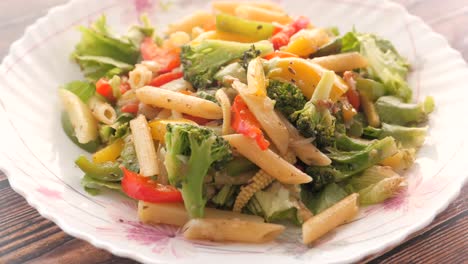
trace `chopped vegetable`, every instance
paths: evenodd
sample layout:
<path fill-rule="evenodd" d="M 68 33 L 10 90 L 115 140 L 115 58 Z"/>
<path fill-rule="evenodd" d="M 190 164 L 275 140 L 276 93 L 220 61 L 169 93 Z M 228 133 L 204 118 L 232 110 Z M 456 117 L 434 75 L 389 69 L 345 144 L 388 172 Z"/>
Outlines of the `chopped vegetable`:
<path fill-rule="evenodd" d="M 310 192 L 316 192 L 320 191 L 324 188 L 329 184 L 335 182 L 335 178 L 336 179 L 340 178 L 340 172 L 332 167 L 330 166 L 323 167 L 311 166 L 312 167 L 307 167 L 305 171 L 308 175 L 312 177 L 312 182 L 303 185 L 303 190 L 304 189 Z"/>
<path fill-rule="evenodd" d="M 62 127 L 65 133 L 70 140 L 76 145 L 82 149 L 88 152 L 92 153 L 96 151 L 99 147 L 100 146 L 100 142 L 98 138 L 87 143 L 81 144 L 78 140 L 75 133 L 75 130 L 71 122 L 67 113 L 66 112 L 62 112 L 61 117 L 61 121 Z"/>
<path fill-rule="evenodd" d="M 122 139 L 118 139 L 109 145 L 93 154 L 93 161 L 94 163 L 98 163 L 111 162 L 116 161 L 124 147 L 124 140 Z"/>
<path fill-rule="evenodd" d="M 87 175 L 95 179 L 105 181 L 110 181 L 117 182 L 121 180 L 123 175 L 122 171 L 118 163 L 114 162 L 106 162 L 98 164 L 90 161 L 84 156 L 79 156 L 75 162 L 76 165 Z"/>
<path fill-rule="evenodd" d="M 400 125 L 405 125 L 423 122 L 427 120 L 428 116 L 434 109 L 434 99 L 429 96 L 422 102 L 416 104 L 412 103 L 404 103 L 400 98 L 393 96 L 385 96 L 380 98 L 375 102 L 376 109 L 382 121 L 386 123 Z"/>
<path fill-rule="evenodd" d="M 395 195 L 401 188 L 405 186 L 405 179 L 388 167 L 374 166 L 366 170 L 361 174 L 353 177 L 349 180 L 346 189 L 350 192 L 355 192 L 359 193 L 359 199 L 361 204 L 368 205 L 382 202 L 387 199 Z"/>
<path fill-rule="evenodd" d="M 167 73 L 180 66 L 181 62 L 180 57 L 180 49 L 176 47 L 172 47 L 162 48 L 157 45 L 151 38 L 148 37 L 143 40 L 140 47 L 142 58 L 145 60 L 150 60 L 155 62 L 160 68 L 158 72 L 161 73 Z"/>
<path fill-rule="evenodd" d="M 405 148 L 417 148 L 421 146 L 424 142 L 428 127 L 406 127 L 397 125 L 393 125 L 382 123 L 382 127 L 378 128 L 368 127 L 364 129 L 364 136 L 380 139 L 390 136 L 394 138 L 398 142 Z"/>
<path fill-rule="evenodd" d="M 247 44 L 227 41 L 215 40 L 203 40 L 200 44 L 194 45 L 184 45 L 182 48 L 181 58 L 184 69 L 184 79 L 188 81 L 197 89 L 203 89 L 214 86 L 215 81 L 214 77 L 221 67 L 236 59 L 240 59 L 246 51 L 250 50 L 254 44 L 255 49 L 261 52 L 260 55 L 269 53 L 273 51 L 271 44 L 261 42 L 253 44 Z"/>
<path fill-rule="evenodd" d="M 283 27 L 278 30 L 271 39 L 271 41 L 274 45 L 274 49 L 277 50 L 284 46 L 286 46 L 289 42 L 291 37 L 296 33 L 302 29 L 309 27 L 310 23 L 309 19 L 307 17 L 301 16 L 290 24 Z"/>
<path fill-rule="evenodd" d="M 129 197 L 147 202 L 158 203 L 170 203 L 181 202 L 183 201 L 182 197 L 181 192 L 174 187 L 161 184 L 154 180 L 150 177 L 146 177 L 138 174 L 123 167 L 123 178 L 121 183 L 123 192 L 127 194 Z"/>
<path fill-rule="evenodd" d="M 373 34 L 359 33 L 354 31 L 352 32 L 348 32 L 342 39 L 342 52 L 357 51 L 367 58 L 369 65 L 366 69 L 367 74 L 373 79 L 380 81 L 383 83 L 386 89 L 386 94 L 393 95 L 400 97 L 403 101 L 407 102 L 411 100 L 412 96 L 412 91 L 405 79 L 409 70 L 409 65 L 406 59 L 399 54 L 390 42 L 379 37 Z"/>
<path fill-rule="evenodd" d="M 110 102 L 114 102 L 115 100 L 112 87 L 106 78 L 102 78 L 98 80 L 96 84 L 96 93 L 97 93 L 102 96 L 108 101 Z"/>
<path fill-rule="evenodd" d="M 231 109 L 233 115 L 232 118 L 232 128 L 237 132 L 256 140 L 256 142 L 261 149 L 265 150 L 269 147 L 270 143 L 266 140 L 262 131 L 260 128 L 260 124 L 239 95 L 235 97 L 234 102 Z"/>
<path fill-rule="evenodd" d="M 89 175 L 85 174 L 81 181 L 81 185 L 87 193 L 94 196 L 100 194 L 101 190 L 104 188 L 121 191 L 122 189 L 120 182 L 116 182 L 99 180 L 89 176 Z"/>
<path fill-rule="evenodd" d="M 82 34 L 81 40 L 76 46 L 72 56 L 80 66 L 87 78 L 93 82 L 104 76 L 109 78 L 115 75 L 124 73 L 130 71 L 134 66 L 138 59 L 139 55 L 138 46 L 135 45 L 125 37 L 118 38 L 112 35 L 107 25 L 105 16 L 102 16 L 88 28 L 82 26 L 79 29 Z"/>
<path fill-rule="evenodd" d="M 250 20 L 245 19 L 225 14 L 220 14 L 216 16 L 216 30 L 233 33 L 253 38 L 257 40 L 263 40 L 267 39 L 272 36 L 273 31 L 274 27 L 272 24 Z"/>
<path fill-rule="evenodd" d="M 324 189 L 317 193 L 313 193 L 307 190 L 307 186 L 301 190 L 301 199 L 306 206 L 310 210 L 315 214 L 318 214 L 348 196 L 348 192 L 346 192 L 344 188 L 335 183 L 329 183 Z"/>
<path fill-rule="evenodd" d="M 89 82 L 83 81 L 73 81 L 64 85 L 64 89 L 65 89 L 73 93 L 79 97 L 84 103 L 87 103 L 90 98 L 95 95 L 95 89 L 93 85 Z"/>
<path fill-rule="evenodd" d="M 270 60 L 274 58 L 285 58 L 294 57 L 298 57 L 298 55 L 289 52 L 283 51 L 279 51 L 277 50 L 272 53 L 266 54 L 263 58 L 267 60 Z"/>
<path fill-rule="evenodd" d="M 276 80 L 270 80 L 267 89 L 267 94 L 271 99 L 275 100 L 275 109 L 281 112 L 284 116 L 289 118 L 291 114 L 303 108 L 307 102 L 307 101 L 301 90 L 295 85 L 287 82 L 283 82 Z"/>
<path fill-rule="evenodd" d="M 203 217 L 206 200 L 203 197 L 203 181 L 210 167 L 224 165 L 231 157 L 231 152 L 229 144 L 223 138 L 216 136 L 212 130 L 188 124 L 168 124 L 165 138 L 167 151 L 165 162 L 165 166 L 167 170 L 169 182 L 174 186 L 182 188 L 182 193 L 184 200 L 185 206 L 191 218 L 199 218 Z"/>
<path fill-rule="evenodd" d="M 160 75 L 152 79 L 150 83 L 149 84 L 150 86 L 159 87 L 174 80 L 178 79 L 183 77 L 183 72 L 169 72 Z"/>

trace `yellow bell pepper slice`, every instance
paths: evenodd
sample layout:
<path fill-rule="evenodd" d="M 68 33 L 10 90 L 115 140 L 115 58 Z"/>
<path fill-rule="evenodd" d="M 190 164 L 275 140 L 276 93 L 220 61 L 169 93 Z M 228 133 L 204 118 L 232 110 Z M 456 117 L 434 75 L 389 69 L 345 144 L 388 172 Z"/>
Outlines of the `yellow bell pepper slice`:
<path fill-rule="evenodd" d="M 102 149 L 93 154 L 93 162 L 96 163 L 102 163 L 111 161 L 115 161 L 120 155 L 123 149 L 124 145 L 124 140 L 122 139 L 117 139 L 116 141 Z"/>
<path fill-rule="evenodd" d="M 290 82 L 295 84 L 300 88 L 307 99 L 310 99 L 316 87 L 320 80 L 323 73 L 328 70 L 321 66 L 301 58 L 281 58 L 272 63 L 268 76 L 271 79 L 277 79 Z M 348 86 L 341 77 L 335 74 L 335 80 L 330 95 L 330 99 L 335 102 L 348 90 Z"/>
<path fill-rule="evenodd" d="M 166 128 L 168 124 L 176 124 L 185 123 L 190 124 L 197 125 L 194 121 L 186 119 L 163 119 L 159 120 L 156 120 L 149 123 L 150 131 L 153 139 L 164 143 L 165 137 L 167 130 Z"/>
<path fill-rule="evenodd" d="M 284 48 L 284 51 L 292 53 L 297 55 L 301 57 L 307 57 L 312 54 L 316 52 L 320 47 L 328 43 L 330 40 L 328 33 L 323 29 L 319 28 L 313 29 L 305 29 L 301 30 L 291 37 L 289 44 Z"/>
<path fill-rule="evenodd" d="M 192 40 L 191 44 L 194 45 L 199 44 L 202 40 L 209 39 L 222 40 L 227 41 L 231 41 L 243 43 L 253 43 L 257 41 L 257 39 L 242 35 L 234 33 L 219 31 L 206 31 L 197 36 L 196 38 Z"/>

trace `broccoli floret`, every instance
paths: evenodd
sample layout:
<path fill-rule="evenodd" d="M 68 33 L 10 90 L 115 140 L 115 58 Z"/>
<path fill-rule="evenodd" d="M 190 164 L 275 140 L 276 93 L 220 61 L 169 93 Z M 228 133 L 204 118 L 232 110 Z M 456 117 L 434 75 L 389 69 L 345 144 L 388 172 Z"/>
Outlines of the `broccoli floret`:
<path fill-rule="evenodd" d="M 435 106 L 433 97 L 427 96 L 424 102 L 416 103 L 404 103 L 400 98 L 393 96 L 385 96 L 378 99 L 375 104 L 376 109 L 381 121 L 387 123 L 401 125 L 403 125 L 423 122 L 427 120 L 429 114 L 434 110 Z"/>
<path fill-rule="evenodd" d="M 220 69 L 224 65 L 234 60 L 243 58 L 245 52 L 251 50 L 253 45 L 260 54 L 265 54 L 273 51 L 272 43 L 260 42 L 254 44 L 250 44 L 218 40 L 203 40 L 200 44 L 183 45 L 181 53 L 181 60 L 184 70 L 184 79 L 190 82 L 196 89 L 205 89 L 214 85 L 215 81 L 214 76 Z"/>
<path fill-rule="evenodd" d="M 301 90 L 295 85 L 287 82 L 283 82 L 276 80 L 270 80 L 267 89 L 267 93 L 270 98 L 276 101 L 275 104 L 275 109 L 281 112 L 284 116 L 289 117 L 293 113 L 298 110 L 303 109 L 307 101 Z"/>
<path fill-rule="evenodd" d="M 329 96 L 334 80 L 335 76 L 334 72 L 329 71 L 324 72 L 320 81 L 315 89 L 310 101 L 304 105 L 303 109 L 296 111 L 290 115 L 290 119 L 304 137 L 314 137 L 316 145 L 320 148 L 327 146 L 333 141 L 333 137 L 335 133 L 335 126 L 336 118 L 331 113 L 329 107 Z"/>
<path fill-rule="evenodd" d="M 171 185 L 182 188 L 182 193 L 184 200 L 185 206 L 191 218 L 199 218 L 203 217 L 206 200 L 203 196 L 203 183 L 209 169 L 214 165 L 224 164 L 231 159 L 232 155 L 230 148 L 229 143 L 221 137 L 216 136 L 214 132 L 210 129 L 188 124 L 168 124 L 165 139 L 167 151 L 165 160 L 165 164 L 168 174 L 168 178 Z"/>
<path fill-rule="evenodd" d="M 407 148 L 417 148 L 421 146 L 424 142 L 426 135 L 427 131 L 427 127 L 407 127 L 396 125 L 390 125 L 383 122 L 382 128 L 378 128 L 368 127 L 364 129 L 364 135 L 371 138 L 375 138 L 380 139 L 385 137 L 390 136 L 400 143 L 402 147 Z"/>
<path fill-rule="evenodd" d="M 216 98 L 215 97 L 216 90 L 215 89 L 212 89 L 208 90 L 201 90 L 196 92 L 195 95 L 200 98 L 210 101 L 214 102 L 214 103 L 218 104 L 218 102 Z"/>
<path fill-rule="evenodd" d="M 259 56 L 261 53 L 261 51 L 256 49 L 255 45 L 252 45 L 251 48 L 243 53 L 241 61 L 241 66 L 245 69 L 247 69 L 248 66 L 250 61 L 255 58 Z"/>
<path fill-rule="evenodd" d="M 324 167 L 312 166 L 306 168 L 306 173 L 313 178 L 312 182 L 302 185 L 307 191 L 313 192 L 317 192 L 321 190 L 327 185 L 335 181 L 336 178 L 340 178 L 340 172 L 334 168 L 330 166 Z"/>

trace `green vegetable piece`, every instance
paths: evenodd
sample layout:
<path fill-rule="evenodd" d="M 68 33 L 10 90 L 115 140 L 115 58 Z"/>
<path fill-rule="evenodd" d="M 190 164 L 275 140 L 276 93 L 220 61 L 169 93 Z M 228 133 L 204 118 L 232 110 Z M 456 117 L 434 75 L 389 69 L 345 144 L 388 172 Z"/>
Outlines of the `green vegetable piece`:
<path fill-rule="evenodd" d="M 390 168 L 389 167 L 373 166 L 366 170 L 361 174 L 353 177 L 349 180 L 346 189 L 350 192 L 358 192 L 360 196 L 359 195 L 360 204 L 367 205 L 379 203 L 395 195 L 404 185 L 404 178 L 399 175 Z"/>
<path fill-rule="evenodd" d="M 121 180 L 123 176 L 123 173 L 119 166 L 119 164 L 114 162 L 107 162 L 100 164 L 96 164 L 90 161 L 84 156 L 79 156 L 75 162 L 75 163 L 84 173 L 93 178 L 97 180 L 113 182 L 117 182 Z"/>
<path fill-rule="evenodd" d="M 281 184 L 277 182 L 272 184 L 269 188 L 265 189 L 266 190 L 256 192 L 247 205 L 247 209 L 256 215 L 262 216 L 268 222 L 288 221 L 288 220 L 297 225 L 300 225 L 301 219 L 298 215 L 298 211 L 294 203 L 291 199 L 291 195 L 290 191 L 281 185 Z"/>
<path fill-rule="evenodd" d="M 229 82 L 225 81 L 225 77 L 229 76 L 237 79 L 241 82 L 243 83 L 247 83 L 247 73 L 245 69 L 240 63 L 236 62 L 234 62 L 224 67 L 219 71 L 215 74 L 214 78 L 220 83 L 224 85 L 229 87 L 230 86 Z"/>
<path fill-rule="evenodd" d="M 230 41 L 216 40 L 204 40 L 199 44 L 182 46 L 181 57 L 181 62 L 184 68 L 184 79 L 188 81 L 197 89 L 205 89 L 214 86 L 215 82 L 215 75 L 220 69 L 223 66 L 234 60 L 242 58 L 245 52 L 251 50 L 253 45 L 256 50 L 260 51 L 260 55 L 264 55 L 273 51 L 273 47 L 271 43 L 265 42 L 260 42 L 252 44 L 234 42 Z"/>
<path fill-rule="evenodd" d="M 315 53 L 311 54 L 310 58 L 312 58 L 326 56 L 340 53 L 341 49 L 341 38 L 334 38 L 328 43 L 318 49 Z"/>
<path fill-rule="evenodd" d="M 336 178 L 340 178 L 340 172 L 332 167 L 329 166 L 325 167 L 312 166 L 306 168 L 306 173 L 313 178 L 312 182 L 305 184 L 302 185 L 302 188 L 304 188 L 308 191 L 313 192 L 317 192 L 321 190 L 326 186 L 329 184 L 334 182 Z"/>
<path fill-rule="evenodd" d="M 211 199 L 212 202 L 219 207 L 230 207 L 232 206 L 234 202 L 239 189 L 239 188 L 240 187 L 228 184 L 223 186 L 219 192 Z"/>
<path fill-rule="evenodd" d="M 337 134 L 335 137 L 335 148 L 339 150 L 346 151 L 355 151 L 362 150 L 368 147 L 372 142 L 358 138 L 354 138 L 341 134 Z"/>
<path fill-rule="evenodd" d="M 80 66 L 87 78 L 91 81 L 96 81 L 102 77 L 110 77 L 127 72 L 132 69 L 138 60 L 139 56 L 139 46 L 131 42 L 128 38 L 124 37 L 118 38 L 112 35 L 107 25 L 105 16 L 101 16 L 90 28 L 82 27 L 79 28 L 82 34 L 82 38 L 75 48 L 72 56 Z"/>
<path fill-rule="evenodd" d="M 358 51 L 368 60 L 369 65 L 366 69 L 367 74 L 373 79 L 380 81 L 384 84 L 386 90 L 386 94 L 398 96 L 399 97 L 406 102 L 410 101 L 412 97 L 412 91 L 405 79 L 409 70 L 409 65 L 406 59 L 400 55 L 389 41 L 372 34 L 354 32 L 348 32 L 342 39 L 342 47 L 341 52 Z"/>
<path fill-rule="evenodd" d="M 364 135 L 372 138 L 376 138 L 381 139 L 389 136 L 393 137 L 396 141 L 400 143 L 403 148 L 417 148 L 423 145 L 427 132 L 428 127 L 406 127 L 397 125 L 393 125 L 382 123 L 382 128 L 378 128 L 368 127 L 364 129 Z"/>
<path fill-rule="evenodd" d="M 114 182 L 104 181 L 98 180 L 86 174 L 85 174 L 81 181 L 81 184 L 87 193 L 94 196 L 100 194 L 102 188 L 106 188 L 108 189 L 122 191 L 122 188 L 120 182 Z"/>
<path fill-rule="evenodd" d="M 301 199 L 308 209 L 314 213 L 314 214 L 318 214 L 328 208 L 345 198 L 349 194 L 345 190 L 336 183 L 329 183 L 321 192 L 317 193 L 310 192 L 303 188 L 301 191 Z"/>
<path fill-rule="evenodd" d="M 249 20 L 230 15 L 224 14 L 220 14 L 216 16 L 216 29 L 221 31 L 239 34 L 245 36 L 258 40 L 264 40 L 269 38 L 273 35 L 274 26 L 273 24 Z"/>
<path fill-rule="evenodd" d="M 329 158 L 332 159 L 332 166 L 341 172 L 340 178 L 335 180 L 340 180 L 356 174 L 378 163 L 384 159 L 395 154 L 398 150 L 395 140 L 391 137 L 386 137 L 380 140 L 374 141 L 364 149 L 355 151 L 340 151 L 335 149 L 329 148 L 330 154 L 328 154 Z"/>
<path fill-rule="evenodd" d="M 356 78 L 356 89 L 362 94 L 366 95 L 368 99 L 374 102 L 376 100 L 381 97 L 385 94 L 385 87 L 380 83 L 371 79 L 361 78 Z"/>
<path fill-rule="evenodd" d="M 207 90 L 201 90 L 196 92 L 195 95 L 200 98 L 213 102 L 217 104 L 218 104 L 218 102 L 215 96 L 217 89 L 209 89 Z"/>
<path fill-rule="evenodd" d="M 309 102 L 304 105 L 303 109 L 294 112 L 290 117 L 291 121 L 294 123 L 301 134 L 306 137 L 314 137 L 318 147 L 322 147 L 327 146 L 332 143 L 335 132 L 335 126 L 336 118 L 331 113 L 327 107 L 320 103 L 329 100 L 329 96 L 334 80 L 334 73 L 331 71 L 325 71 L 323 74 Z"/>
<path fill-rule="evenodd" d="M 100 146 L 101 145 L 98 139 L 92 141 L 85 144 L 81 144 L 78 140 L 75 135 L 75 131 L 72 125 L 68 115 L 66 112 L 62 112 L 61 117 L 61 122 L 63 130 L 69 139 L 76 145 L 82 149 L 90 153 L 96 152 Z"/>
<path fill-rule="evenodd" d="M 65 84 L 63 88 L 70 91 L 76 95 L 85 103 L 87 103 L 90 98 L 95 95 L 95 86 L 92 84 L 88 82 L 84 81 L 73 81 L 66 84 Z"/>
<path fill-rule="evenodd" d="M 405 125 L 424 122 L 428 119 L 428 115 L 434 110 L 434 101 L 432 97 L 428 96 L 424 102 L 416 103 L 404 103 L 400 98 L 393 96 L 385 96 L 380 98 L 376 101 L 375 106 L 381 121 L 386 123 L 400 125 Z"/>
<path fill-rule="evenodd" d="M 140 169 L 135 149 L 133 141 L 131 136 L 126 136 L 125 141 L 124 148 L 123 148 L 118 161 L 127 169 L 132 171 L 138 173 Z"/>
<path fill-rule="evenodd" d="M 301 90 L 295 85 L 287 82 L 283 82 L 276 80 L 270 80 L 267 89 L 267 93 L 269 97 L 275 101 L 275 109 L 279 111 L 286 117 L 288 117 L 296 111 L 303 109 L 307 101 Z"/>
<path fill-rule="evenodd" d="M 184 199 L 184 203 L 190 218 L 199 218 L 203 217 L 206 200 L 203 196 L 203 187 L 204 179 L 208 171 L 213 165 L 220 166 L 230 160 L 232 156 L 229 143 L 221 137 L 216 136 L 212 130 L 210 129 L 188 124 L 168 124 L 165 139 L 167 151 L 165 164 L 168 174 L 168 178 L 171 185 L 182 188 L 182 194 Z"/>
<path fill-rule="evenodd" d="M 231 176 L 237 176 L 245 173 L 251 171 L 258 169 L 258 167 L 253 163 L 249 160 L 243 157 L 239 156 L 235 157 L 230 161 L 225 164 L 224 169 L 230 177 Z"/>

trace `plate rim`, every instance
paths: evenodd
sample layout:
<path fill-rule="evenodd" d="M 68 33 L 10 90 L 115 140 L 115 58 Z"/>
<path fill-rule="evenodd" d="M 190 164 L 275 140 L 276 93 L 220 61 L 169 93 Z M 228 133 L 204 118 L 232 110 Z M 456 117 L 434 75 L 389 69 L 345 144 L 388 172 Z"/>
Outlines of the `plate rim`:
<path fill-rule="evenodd" d="M 37 210 L 40 215 L 56 224 L 62 231 L 76 238 L 84 240 L 89 243 L 98 248 L 104 249 L 117 256 L 128 258 L 145 263 L 166 263 L 162 260 L 150 259 L 141 254 L 137 254 L 133 251 L 116 247 L 111 243 L 97 237 L 81 231 L 64 222 L 57 213 L 49 212 L 47 204 L 43 204 L 36 199 L 20 186 L 11 172 L 14 168 L 5 161 L 5 155 L 0 152 L 0 168 L 4 173 L 8 180 L 12 189 L 23 197 L 31 207 Z M 468 174 L 465 174 L 456 189 L 439 208 L 435 208 L 430 216 L 411 226 L 406 232 L 402 232 L 398 237 L 391 239 L 372 248 L 361 252 L 348 259 L 347 262 L 354 262 L 396 246 L 402 243 L 408 237 L 427 226 L 456 199 L 459 195 L 468 178 Z M 403 5 L 389 0 L 382 0 L 380 4 L 397 9 L 407 18 L 409 23 L 418 23 L 426 32 L 430 38 L 436 38 L 441 41 L 447 52 L 454 53 L 457 57 L 462 59 L 464 68 L 468 70 L 468 66 L 460 51 L 453 48 L 445 37 L 439 33 L 435 32 L 428 24 L 419 17 L 410 13 Z M 47 21 L 54 13 L 59 13 L 84 0 L 71 0 L 66 3 L 56 6 L 51 7 L 46 14 L 37 19 L 35 22 L 27 26 L 20 38 L 14 41 L 8 49 L 7 55 L 1 61 L 0 68 L 5 67 L 7 61 L 12 59 L 14 50 L 24 42 L 26 37 Z M 6 114 L 5 109 L 1 108 L 2 114 Z M 10 123 L 5 125 L 10 127 Z M 466 149 L 466 145 L 461 149 Z"/>

